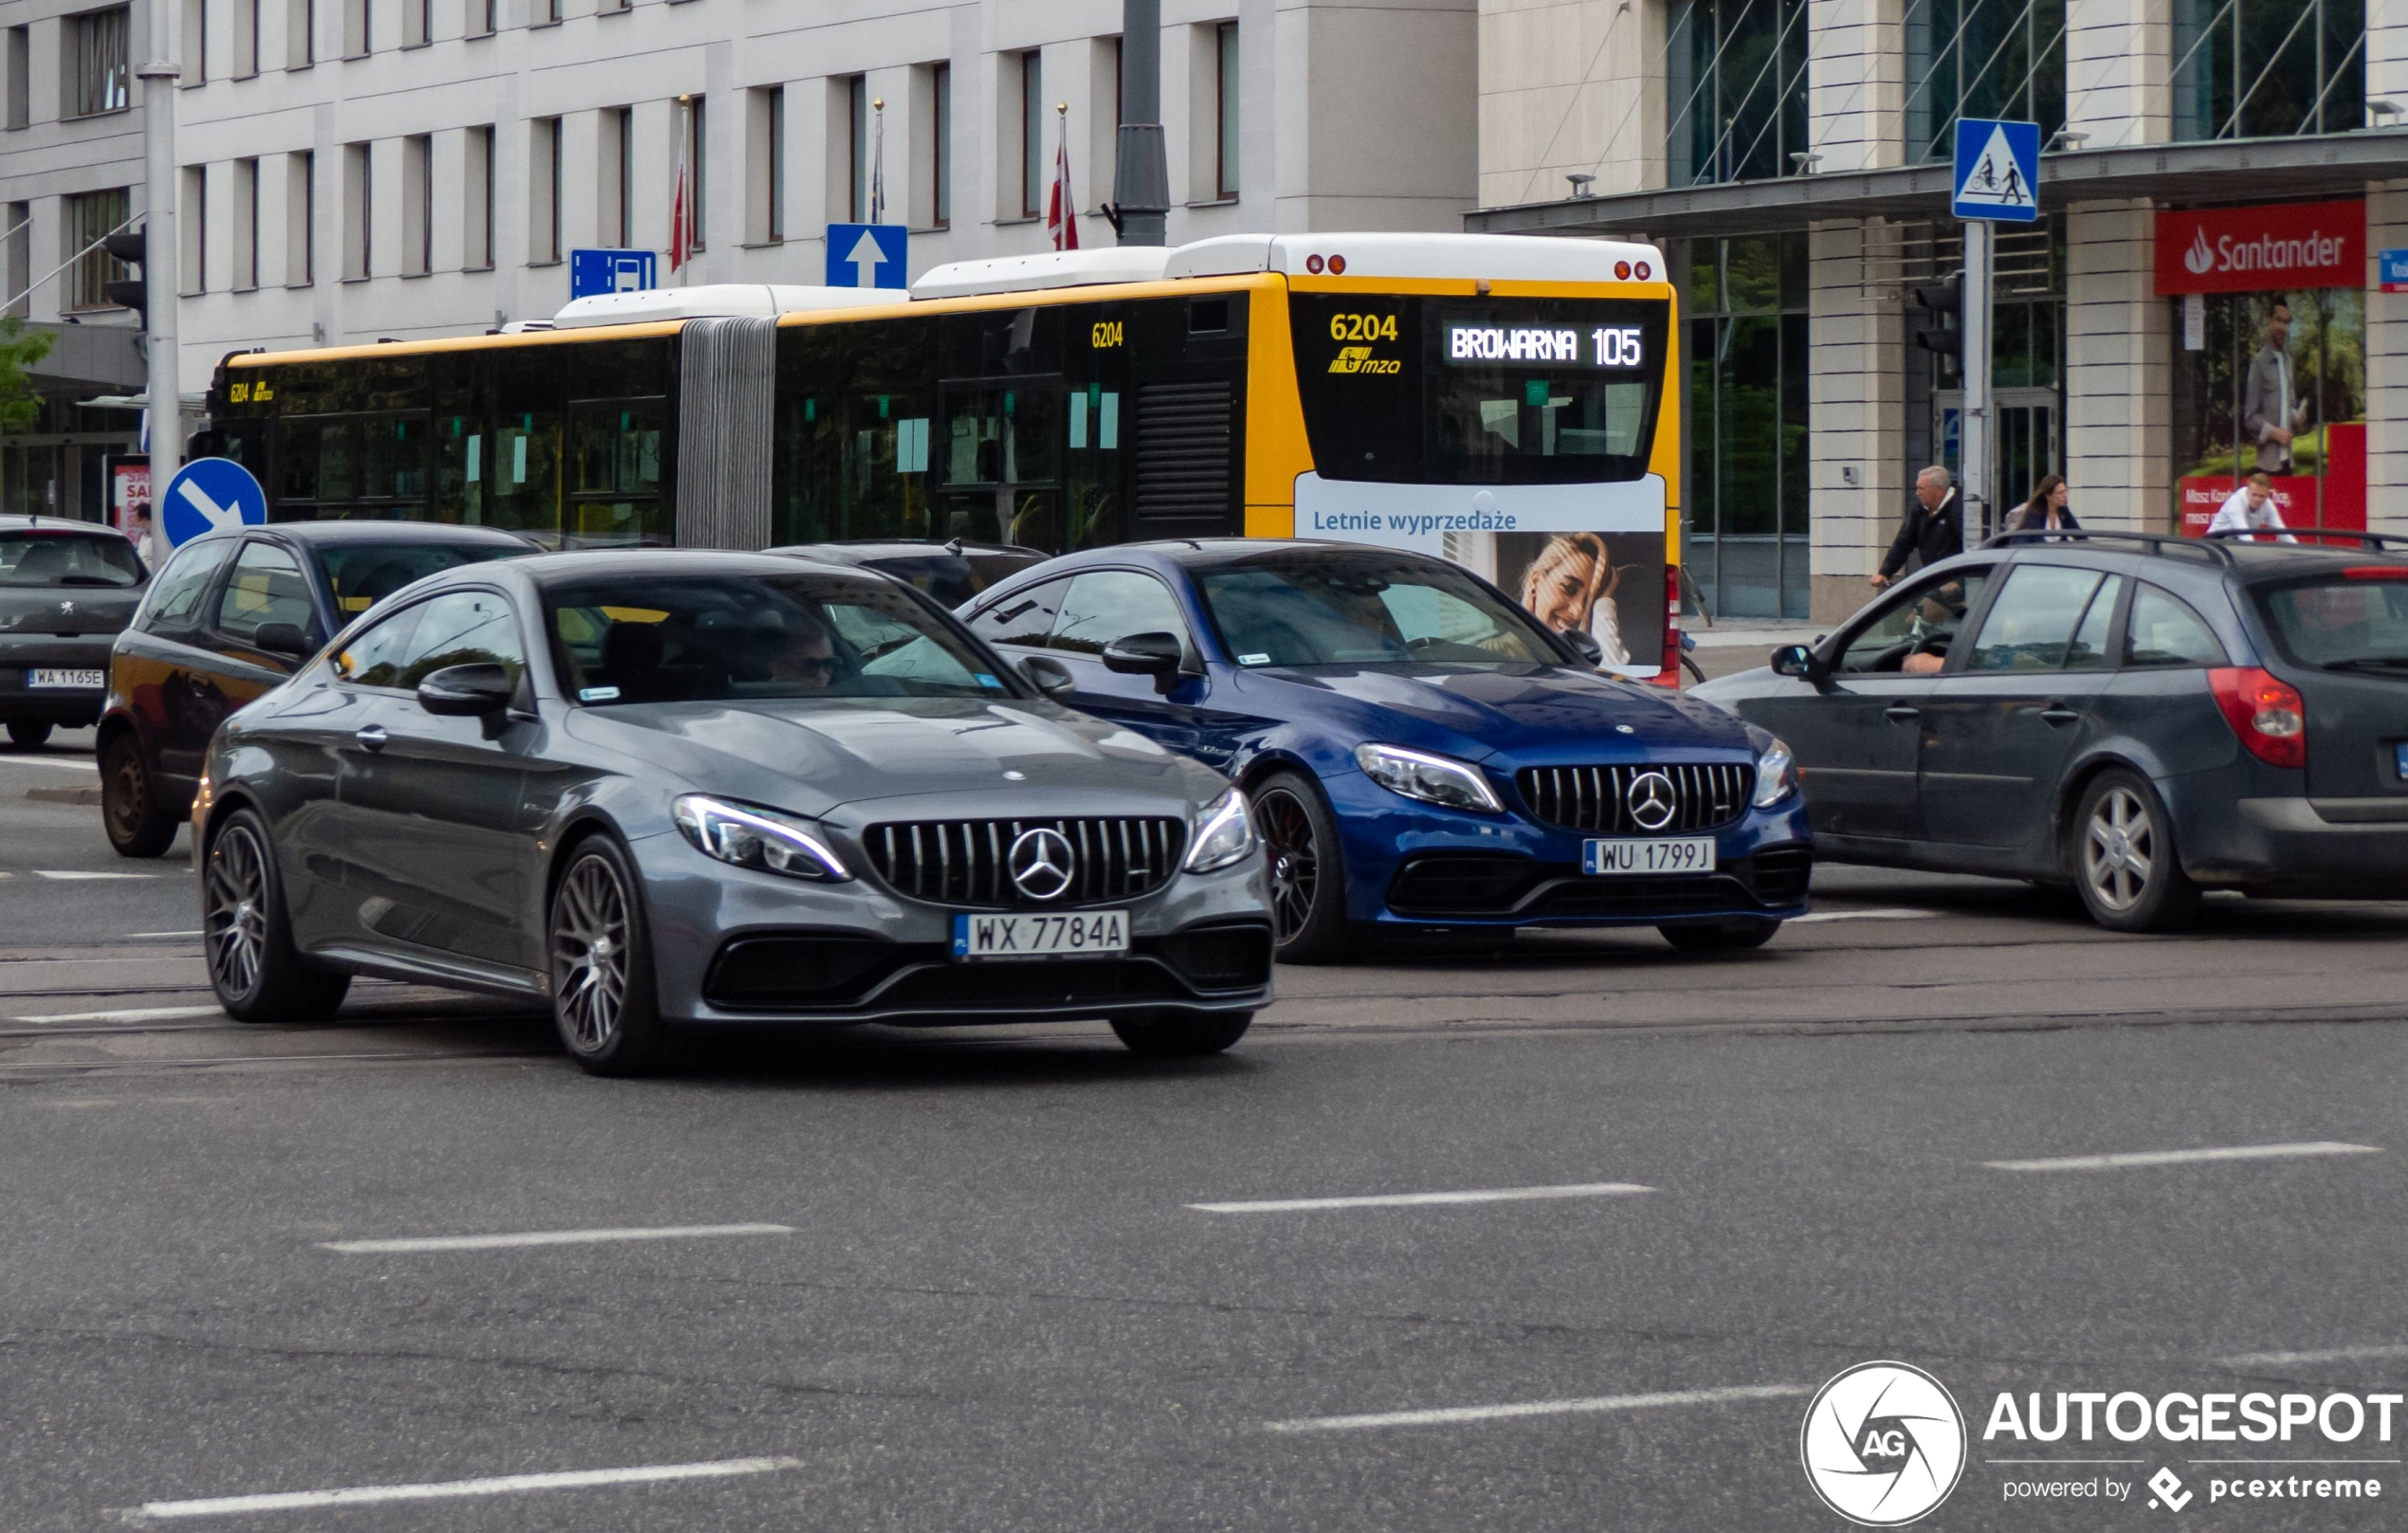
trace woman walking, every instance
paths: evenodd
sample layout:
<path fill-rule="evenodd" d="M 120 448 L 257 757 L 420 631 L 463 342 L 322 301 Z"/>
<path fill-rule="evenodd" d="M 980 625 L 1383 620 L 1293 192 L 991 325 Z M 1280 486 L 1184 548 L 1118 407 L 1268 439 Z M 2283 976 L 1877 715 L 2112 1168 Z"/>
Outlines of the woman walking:
<path fill-rule="evenodd" d="M 2061 475 L 2048 474 L 2039 481 L 2030 501 L 2011 519 L 2006 530 L 2010 532 L 2078 531 L 2081 525 L 2069 507 L 2070 491 L 2066 481 Z"/>

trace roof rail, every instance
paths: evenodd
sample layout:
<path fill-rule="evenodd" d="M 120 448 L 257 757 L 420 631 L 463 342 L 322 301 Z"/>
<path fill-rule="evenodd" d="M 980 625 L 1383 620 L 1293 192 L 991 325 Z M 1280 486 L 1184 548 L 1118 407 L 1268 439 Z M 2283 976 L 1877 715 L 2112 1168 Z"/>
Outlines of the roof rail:
<path fill-rule="evenodd" d="M 2221 538 L 2213 541 L 2166 534 L 2075 528 L 2052 530 L 2033 529 L 2005 532 L 1989 538 L 1981 547 L 1990 548 L 2036 544 L 2054 541 L 2084 541 L 2098 540 L 2139 543 L 2151 553 L 2167 554 L 2178 551 L 2194 552 L 2232 566 L 2237 562 L 2235 556 Z"/>
<path fill-rule="evenodd" d="M 2377 533 L 2361 530 L 2293 527 L 2285 530 L 2303 539 L 2346 538 L 2375 548 L 2378 552 L 2408 551 L 2408 535 Z M 2240 540 L 2252 538 L 2252 532 L 2225 530 L 2208 534 L 2207 538 L 2216 541 Z"/>

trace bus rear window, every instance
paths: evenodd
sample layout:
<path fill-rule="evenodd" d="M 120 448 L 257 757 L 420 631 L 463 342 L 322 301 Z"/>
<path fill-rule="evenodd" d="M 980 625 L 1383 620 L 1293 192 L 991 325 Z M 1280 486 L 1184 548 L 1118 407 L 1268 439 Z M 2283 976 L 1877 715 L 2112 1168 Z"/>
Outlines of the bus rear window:
<path fill-rule="evenodd" d="M 1626 482 L 1643 476 L 1652 449 L 1669 310 L 1664 301 L 1469 299 L 1299 294 L 1290 299 L 1301 394 L 1317 471 L 1325 479 L 1451 484 Z"/>

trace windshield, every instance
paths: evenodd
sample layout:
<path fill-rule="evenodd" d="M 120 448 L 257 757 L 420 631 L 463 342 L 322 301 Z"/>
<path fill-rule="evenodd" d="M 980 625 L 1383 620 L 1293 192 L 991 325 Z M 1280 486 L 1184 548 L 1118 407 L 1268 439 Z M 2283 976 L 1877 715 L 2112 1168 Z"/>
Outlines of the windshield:
<path fill-rule="evenodd" d="M 1299 386 L 1317 474 L 1333 480 L 1460 484 L 1591 483 L 1638 480 L 1651 456 L 1669 308 L 1663 300 L 1511 299 L 1297 294 L 1290 299 Z"/>
<path fill-rule="evenodd" d="M 401 542 L 393 543 L 341 543 L 321 547 L 317 557 L 338 612 L 348 615 L 361 612 L 420 577 L 455 567 L 521 555 L 535 550 L 506 544 Z"/>
<path fill-rule="evenodd" d="M 902 580 L 949 609 L 958 608 L 1001 580 L 1042 560 L 1044 555 L 1032 551 L 1025 555 L 967 551 L 958 555 L 937 549 L 927 554 L 883 557 L 863 560 L 865 566 Z"/>
<path fill-rule="evenodd" d="M 1229 648 L 1240 666 L 1397 665 L 1442 664 L 1493 666 L 1561 663 L 1526 616 L 1451 565 L 1374 552 L 1359 554 L 1314 551 L 1263 556 L 1203 573 L 1197 584 Z"/>
<path fill-rule="evenodd" d="M 988 697 L 1012 695 L 965 636 L 905 592 L 880 580 L 837 573 L 758 575 L 663 576 L 633 574 L 585 579 L 552 589 L 546 605 L 567 694 L 587 706 L 670 702 L 822 698 Z"/>
<path fill-rule="evenodd" d="M 21 533 L 0 535 L 0 587 L 80 588 L 125 588 L 140 583 L 144 573 L 130 542 L 123 536 L 65 533 Z"/>
<path fill-rule="evenodd" d="M 2316 666 L 2408 672 L 2408 569 L 2376 565 L 2365 573 L 2274 588 L 2259 593 L 2260 607 L 2283 649 L 2298 664 Z"/>

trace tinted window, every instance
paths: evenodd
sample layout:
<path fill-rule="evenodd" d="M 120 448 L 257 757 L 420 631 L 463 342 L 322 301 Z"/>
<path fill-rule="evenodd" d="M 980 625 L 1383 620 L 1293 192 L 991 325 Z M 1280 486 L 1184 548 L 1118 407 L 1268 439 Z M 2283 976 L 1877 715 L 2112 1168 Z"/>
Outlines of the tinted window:
<path fill-rule="evenodd" d="M 2114 575 L 2107 579 L 2093 595 L 2073 638 L 2066 664 L 2070 669 L 2105 668 L 2114 664 L 2111 626 L 2117 606 L 2127 581 L 2124 575 Z"/>
<path fill-rule="evenodd" d="M 1056 617 L 1068 589 L 1068 577 L 1045 582 L 1019 592 L 977 615 L 971 624 L 974 632 L 990 643 L 1043 648 L 1049 645 Z"/>
<path fill-rule="evenodd" d="M 138 584 L 144 573 L 129 540 L 119 535 L 30 534 L 0 534 L 0 587 L 121 588 Z"/>
<path fill-rule="evenodd" d="M 1939 670 L 1967 612 L 1978 604 L 1990 575 L 1987 570 L 1953 574 L 1942 581 L 1921 584 L 1883 611 L 1877 618 L 1851 640 L 1833 668 L 1838 672 L 1925 674 Z"/>
<path fill-rule="evenodd" d="M 219 602 L 215 628 L 225 635 L 246 643 L 253 642 L 260 627 L 272 623 L 289 624 L 309 634 L 315 627 L 313 604 L 305 576 L 290 554 L 277 545 L 257 541 L 246 541 Z"/>
<path fill-rule="evenodd" d="M 578 581 L 555 588 L 547 596 L 547 613 L 567 694 L 587 705 L 755 699 L 954 697 L 1009 695 L 1009 689 L 952 624 L 891 583 L 857 575 L 816 574 L 691 576 L 629 575 Z"/>
<path fill-rule="evenodd" d="M 1169 590 L 1153 575 L 1128 571 L 1093 571 L 1073 577 L 1053 626 L 1049 648 L 1099 656 L 1107 644 L 1137 632 L 1167 632 L 1186 641 L 1187 624 Z"/>
<path fill-rule="evenodd" d="M 398 672 L 391 682 L 362 676 L 363 683 L 413 689 L 429 675 L 453 666 L 479 664 L 502 665 L 515 684 L 524 669 L 524 650 L 512 607 L 502 595 L 489 592 L 466 591 L 449 593 L 417 605 L 418 618 L 406 642 L 392 658 Z"/>
<path fill-rule="evenodd" d="M 332 670 L 339 680 L 378 686 L 397 686 L 403 661 L 426 605 L 411 605 L 359 632 L 333 657 Z"/>
<path fill-rule="evenodd" d="M 198 619 L 198 610 L 211 579 L 238 546 L 233 538 L 203 539 L 181 548 L 169 561 L 150 592 L 147 612 L 142 625 L 147 631 L 162 631 L 191 626 Z"/>
<path fill-rule="evenodd" d="M 1205 601 L 1239 665 L 1259 666 L 1561 663 L 1525 613 L 1502 601 L 1455 566 L 1378 555 L 1298 554 L 1268 555 L 1205 572 L 1198 580 Z"/>
<path fill-rule="evenodd" d="M 2144 582 L 2139 585 L 2131 604 L 2125 665 L 2135 666 L 2214 666 L 2227 664 L 2224 649 L 2203 620 L 2184 602 L 2157 587 Z"/>
<path fill-rule="evenodd" d="M 337 611 L 347 617 L 365 611 L 422 576 L 465 564 L 477 563 L 527 552 L 505 545 L 419 543 L 338 544 L 320 548 L 316 556 Z"/>
<path fill-rule="evenodd" d="M 958 608 L 999 581 L 1039 561 L 1041 555 L 1019 556 L 993 553 L 964 553 L 959 556 L 934 550 L 929 554 L 881 557 L 863 561 L 865 566 L 903 580 L 949 609 Z"/>
<path fill-rule="evenodd" d="M 2284 649 L 2302 663 L 2316 666 L 2408 672 L 2408 578 L 2344 578 L 2279 588 L 2260 593 L 2260 605 Z"/>
<path fill-rule="evenodd" d="M 2074 632 L 2103 577 L 2098 572 L 2045 565 L 2024 565 L 2015 568 L 1987 613 L 1964 668 L 1976 671 L 2053 670 L 2064 667 Z"/>

